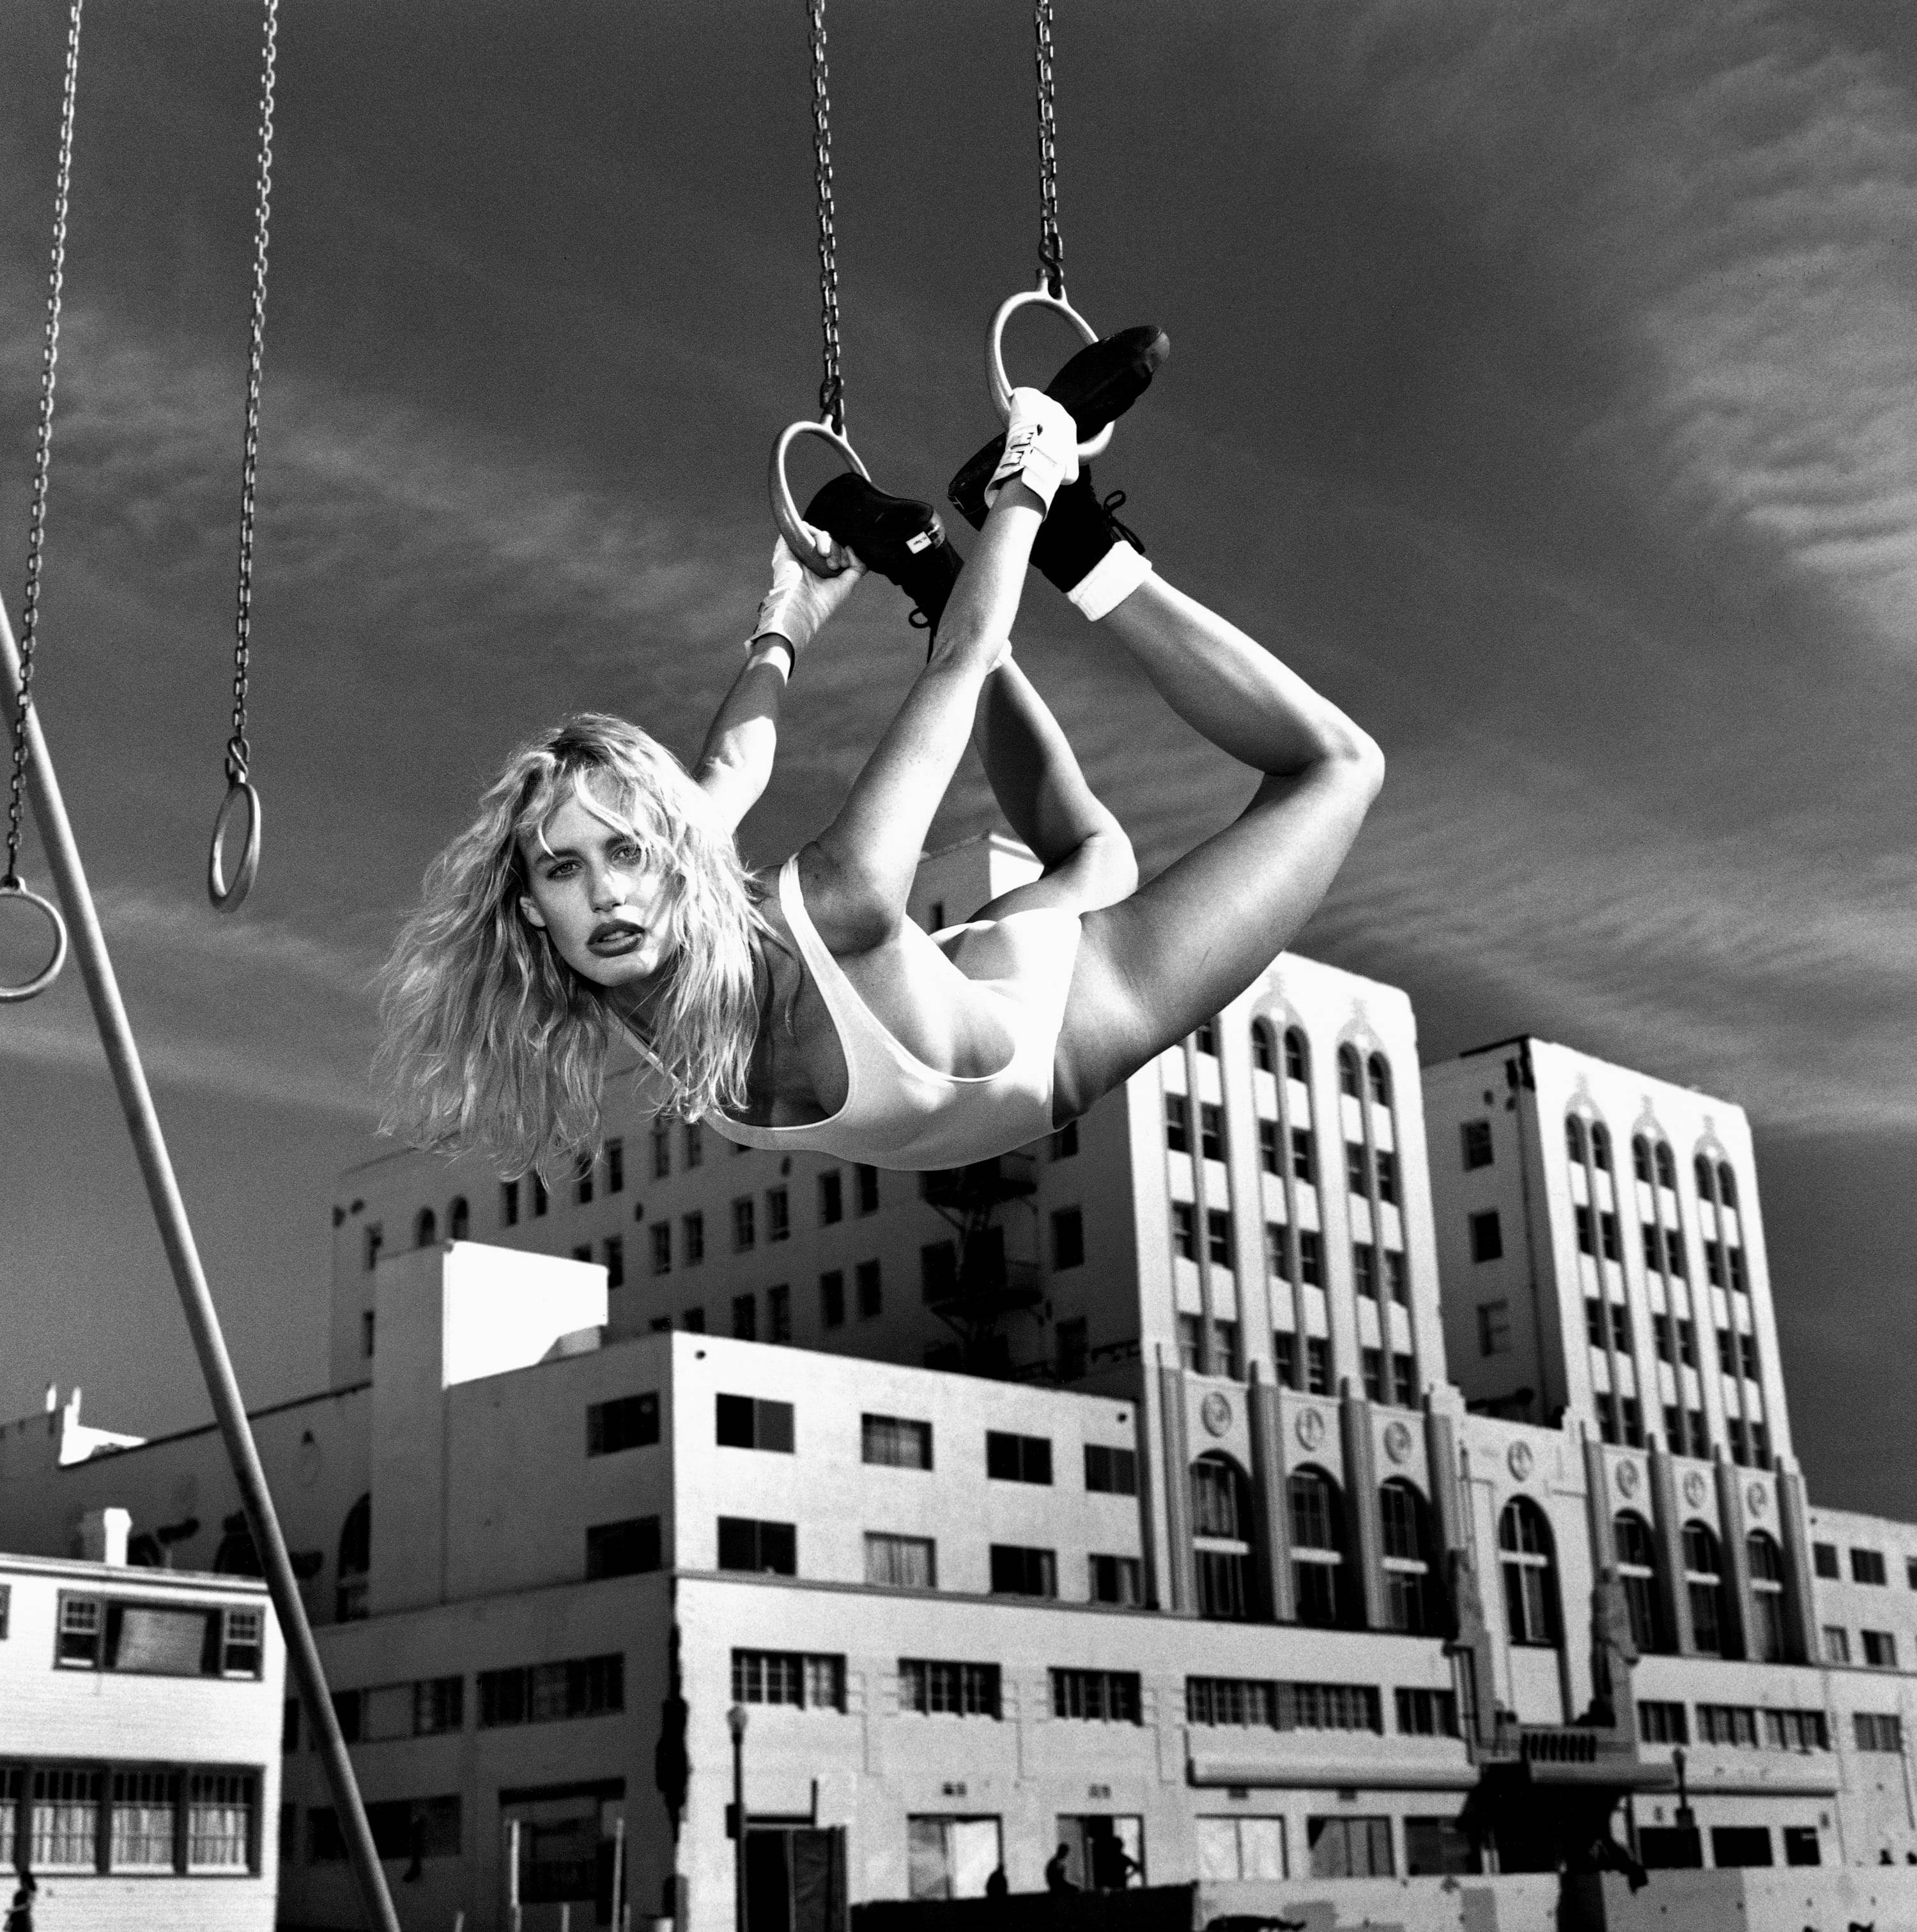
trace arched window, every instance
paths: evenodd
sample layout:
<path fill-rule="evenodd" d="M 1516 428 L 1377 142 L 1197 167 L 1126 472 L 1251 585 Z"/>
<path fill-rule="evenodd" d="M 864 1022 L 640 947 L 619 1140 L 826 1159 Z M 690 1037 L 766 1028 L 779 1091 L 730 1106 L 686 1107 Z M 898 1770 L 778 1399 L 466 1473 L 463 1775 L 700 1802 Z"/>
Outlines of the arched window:
<path fill-rule="evenodd" d="M 1714 1167 L 1707 1155 L 1700 1154 L 1695 1157 L 1694 1166 L 1697 1190 L 1700 1199 L 1708 1203 L 1713 1199 Z"/>
<path fill-rule="evenodd" d="M 1217 1053 L 1216 1027 L 1215 1020 L 1208 1019 L 1200 1022 L 1195 1031 L 1195 1048 L 1198 1053 L 1216 1058 Z"/>
<path fill-rule="evenodd" d="M 1251 1030 L 1255 1068 L 1258 1070 L 1274 1075 L 1276 1072 L 1276 1052 L 1271 1028 L 1267 1022 L 1259 1020 L 1253 1022 Z"/>
<path fill-rule="evenodd" d="M 370 1495 L 362 1495 L 351 1508 L 343 1525 L 338 1550 L 336 1617 L 340 1622 L 361 1619 L 368 1616 L 367 1578 L 370 1567 Z"/>
<path fill-rule="evenodd" d="M 1645 1136 L 1640 1134 L 1634 1136 L 1632 1142 L 1633 1166 L 1636 1180 L 1648 1184 L 1652 1180 L 1650 1144 Z"/>
<path fill-rule="evenodd" d="M 1294 1591 L 1298 1622 L 1306 1625 L 1329 1628 L 1340 1623 L 1342 1540 L 1337 1486 L 1325 1472 L 1308 1466 L 1294 1472 L 1288 1478 Z"/>
<path fill-rule="evenodd" d="M 466 1196 L 455 1196 L 449 1206 L 448 1216 L 448 1238 L 454 1240 L 464 1240 L 469 1238 L 470 1216 L 469 1204 Z"/>
<path fill-rule="evenodd" d="M 1565 1126 L 1568 1154 L 1571 1160 L 1581 1164 L 1586 1158 L 1586 1136 L 1583 1121 L 1576 1114 L 1571 1114 L 1566 1117 Z"/>
<path fill-rule="evenodd" d="M 1379 1107 L 1389 1111 L 1392 1105 L 1390 1080 L 1388 1066 L 1382 1055 L 1373 1052 L 1368 1059 L 1367 1072 L 1372 1100 Z"/>
<path fill-rule="evenodd" d="M 1429 1510 L 1423 1495 L 1409 1482 L 1395 1478 L 1384 1484 L 1379 1492 L 1386 1623 L 1388 1628 L 1411 1634 L 1436 1634 L 1441 1627 L 1433 1571 Z"/>
<path fill-rule="evenodd" d="M 1190 1471 L 1198 1607 L 1201 1616 L 1221 1620 L 1246 1620 L 1253 1614 L 1254 1602 L 1250 1542 L 1252 1505 L 1249 1480 L 1238 1464 L 1220 1452 L 1210 1452 L 1197 1460 Z"/>
<path fill-rule="evenodd" d="M 1724 1628 L 1721 1562 L 1718 1538 L 1712 1530 L 1700 1521 L 1692 1520 L 1684 1524 L 1682 1538 L 1687 1587 L 1696 1646 L 1701 1653 L 1722 1654 Z"/>
<path fill-rule="evenodd" d="M 263 1576 L 263 1568 L 243 1510 L 232 1514 L 223 1520 L 223 1538 L 216 1550 L 212 1567 L 215 1574 L 256 1578 Z"/>
<path fill-rule="evenodd" d="M 1675 1191 L 1676 1185 L 1675 1159 L 1669 1144 L 1660 1140 L 1654 1149 L 1657 1184 Z"/>
<path fill-rule="evenodd" d="M 1607 1127 L 1600 1121 L 1594 1120 L 1590 1126 L 1590 1141 L 1592 1163 L 1596 1168 L 1608 1172 L 1612 1169 L 1611 1142 Z"/>
<path fill-rule="evenodd" d="M 1641 1515 L 1627 1510 L 1615 1516 L 1613 1529 L 1619 1580 L 1628 1610 L 1634 1643 L 1640 1653 L 1650 1654 L 1663 1649 L 1656 1591 L 1657 1550 L 1651 1526 Z"/>
<path fill-rule="evenodd" d="M 1284 1036 L 1284 1049 L 1286 1078 L 1304 1084 L 1308 1082 L 1308 1057 L 1306 1040 L 1301 1030 L 1294 1027 L 1286 1029 Z"/>
<path fill-rule="evenodd" d="M 1507 1504 L 1500 1517 L 1498 1535 L 1509 1640 L 1515 1644 L 1556 1646 L 1560 1630 L 1552 1538 L 1547 1520 L 1539 1507 L 1526 1497 L 1517 1497 Z"/>
<path fill-rule="evenodd" d="M 1751 1654 L 1762 1660 L 1780 1660 L 1785 1654 L 1784 1572 L 1781 1553 L 1777 1542 L 1765 1531 L 1750 1532 L 1747 1540 L 1753 1604 Z"/>
<path fill-rule="evenodd" d="M 416 1219 L 415 1230 L 415 1244 L 416 1246 L 423 1247 L 433 1244 L 436 1238 L 437 1221 L 436 1214 L 430 1208 L 421 1209 Z"/>
<path fill-rule="evenodd" d="M 1360 1076 L 1359 1058 L 1354 1048 L 1347 1043 L 1340 1047 L 1337 1055 L 1340 1090 L 1342 1094 L 1357 1098 L 1361 1095 Z"/>
<path fill-rule="evenodd" d="M 1737 1204 L 1737 1195 L 1734 1174 L 1729 1163 L 1720 1162 L 1717 1168 L 1719 1198 L 1722 1205 L 1727 1208 L 1735 1208 Z"/>

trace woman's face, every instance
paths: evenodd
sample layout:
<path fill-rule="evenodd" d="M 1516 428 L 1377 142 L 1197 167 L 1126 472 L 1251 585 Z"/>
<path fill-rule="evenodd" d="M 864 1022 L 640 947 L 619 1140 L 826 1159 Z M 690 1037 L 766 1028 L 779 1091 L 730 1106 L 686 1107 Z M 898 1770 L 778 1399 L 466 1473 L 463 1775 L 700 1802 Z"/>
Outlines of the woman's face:
<path fill-rule="evenodd" d="M 520 898 L 521 913 L 530 924 L 544 931 L 560 958 L 580 976 L 603 987 L 638 987 L 652 980 L 674 950 L 668 921 L 671 904 L 670 883 L 664 872 L 648 864 L 632 835 L 588 812 L 575 793 L 544 824 L 543 844 L 537 836 L 520 842 L 530 889 Z"/>

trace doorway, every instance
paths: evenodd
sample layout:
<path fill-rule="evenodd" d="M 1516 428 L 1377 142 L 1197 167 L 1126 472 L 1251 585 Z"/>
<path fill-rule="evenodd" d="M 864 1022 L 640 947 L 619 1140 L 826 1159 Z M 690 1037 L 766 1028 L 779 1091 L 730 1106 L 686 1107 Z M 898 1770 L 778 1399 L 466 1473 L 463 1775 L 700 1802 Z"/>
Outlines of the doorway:
<path fill-rule="evenodd" d="M 844 1836 L 843 1828 L 750 1825 L 746 1845 L 747 1922 L 752 1932 L 842 1932 L 845 1922 Z"/>

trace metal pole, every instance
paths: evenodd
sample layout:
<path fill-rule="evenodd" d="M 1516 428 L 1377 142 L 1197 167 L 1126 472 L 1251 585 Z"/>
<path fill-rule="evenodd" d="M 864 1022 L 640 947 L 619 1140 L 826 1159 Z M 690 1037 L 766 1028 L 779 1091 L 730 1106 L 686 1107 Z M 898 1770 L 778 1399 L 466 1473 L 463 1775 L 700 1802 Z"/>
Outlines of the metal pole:
<path fill-rule="evenodd" d="M 520 1894 L 521 1820 L 516 1816 L 509 1820 L 508 1828 L 508 1877 L 510 1932 L 522 1932 L 523 1912 Z"/>
<path fill-rule="evenodd" d="M 627 1922 L 622 1902 L 624 1889 L 625 1821 L 622 1813 L 615 1819 L 611 1894 L 611 1922 L 616 1932 L 622 1932 Z"/>
<path fill-rule="evenodd" d="M 368 1925 L 376 1932 L 400 1931 L 238 1386 L 45 742 L 37 706 L 28 712 L 28 788 L 46 853 L 186 1320 L 287 1648 L 288 1658 L 326 1774 Z M 0 688 L 10 724 L 19 701 L 20 663 L 4 602 L 0 602 Z"/>
<path fill-rule="evenodd" d="M 748 1932 L 747 1888 L 747 1838 L 744 1776 L 744 1743 L 748 1716 L 742 1706 L 735 1704 L 728 1710 L 728 1718 L 733 1748 L 734 1820 L 734 1822 L 735 1932 Z"/>

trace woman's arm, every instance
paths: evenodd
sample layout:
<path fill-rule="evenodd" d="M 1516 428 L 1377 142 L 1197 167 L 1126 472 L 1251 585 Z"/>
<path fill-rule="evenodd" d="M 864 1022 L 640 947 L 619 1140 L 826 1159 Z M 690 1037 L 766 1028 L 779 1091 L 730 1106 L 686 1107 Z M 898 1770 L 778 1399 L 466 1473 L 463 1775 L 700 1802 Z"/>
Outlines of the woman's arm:
<path fill-rule="evenodd" d="M 692 775 L 728 830 L 734 830 L 762 795 L 770 778 L 776 758 L 778 717 L 794 655 L 788 640 L 776 633 L 754 639 L 742 667 L 716 712 Z"/>

